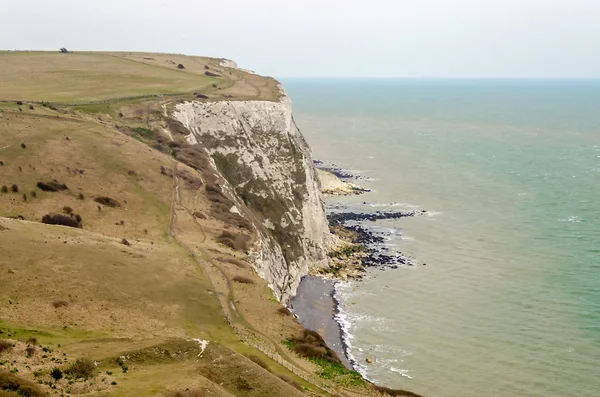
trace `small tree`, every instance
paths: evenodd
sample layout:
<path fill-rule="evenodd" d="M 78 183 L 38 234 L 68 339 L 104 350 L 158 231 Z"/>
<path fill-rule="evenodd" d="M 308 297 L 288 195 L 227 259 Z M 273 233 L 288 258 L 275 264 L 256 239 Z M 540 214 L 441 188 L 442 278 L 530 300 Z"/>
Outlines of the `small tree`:
<path fill-rule="evenodd" d="M 180 64 L 178 64 L 177 67 L 179 69 L 185 69 L 184 65 Z"/>
<path fill-rule="evenodd" d="M 63 53 L 69 53 L 69 52 L 66 48 L 62 47 L 64 48 L 60 48 L 60 52 Z"/>

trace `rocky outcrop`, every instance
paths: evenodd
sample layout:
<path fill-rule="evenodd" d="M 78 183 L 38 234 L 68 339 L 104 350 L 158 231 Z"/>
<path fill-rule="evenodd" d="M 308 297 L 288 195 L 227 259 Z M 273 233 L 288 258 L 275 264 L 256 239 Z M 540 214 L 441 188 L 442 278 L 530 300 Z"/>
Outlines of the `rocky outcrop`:
<path fill-rule="evenodd" d="M 279 300 L 286 301 L 294 294 L 301 278 L 313 268 L 324 267 L 328 264 L 328 252 L 334 243 L 334 237 L 330 234 L 320 190 L 320 184 L 314 167 L 310 149 L 294 122 L 290 99 L 283 93 L 279 102 L 252 101 L 189 102 L 178 104 L 173 114 L 191 133 L 187 137 L 188 143 L 201 145 L 212 157 L 215 167 L 228 182 L 229 188 L 241 208 L 241 212 L 252 222 L 259 238 L 251 253 L 257 273 L 269 283 Z"/>

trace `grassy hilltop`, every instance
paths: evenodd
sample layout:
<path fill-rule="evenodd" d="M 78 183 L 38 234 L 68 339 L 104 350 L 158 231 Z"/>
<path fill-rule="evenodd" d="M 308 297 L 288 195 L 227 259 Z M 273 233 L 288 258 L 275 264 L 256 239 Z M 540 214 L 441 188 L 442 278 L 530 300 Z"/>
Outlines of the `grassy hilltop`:
<path fill-rule="evenodd" d="M 246 251 L 255 238 L 246 220 L 228 211 L 232 204 L 220 187 L 225 183 L 211 167 L 203 151 L 185 144 L 183 126 L 167 116 L 174 103 L 183 100 L 277 100 L 280 94 L 275 80 L 220 66 L 220 59 L 161 54 L 127 53 L 82 53 L 0 52 L 0 269 L 0 397 L 93 395 L 98 396 L 352 396 L 381 395 L 356 374 L 334 363 L 305 359 L 295 345 L 324 350 L 318 339 L 304 333 L 300 325 L 273 298 L 271 292 L 247 262 Z M 388 395 L 412 395 L 390 391 Z"/>

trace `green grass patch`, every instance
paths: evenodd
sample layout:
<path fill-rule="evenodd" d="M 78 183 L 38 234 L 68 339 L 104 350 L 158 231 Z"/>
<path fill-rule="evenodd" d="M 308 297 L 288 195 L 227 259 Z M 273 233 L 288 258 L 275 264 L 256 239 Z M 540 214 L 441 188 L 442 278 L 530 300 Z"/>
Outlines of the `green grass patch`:
<path fill-rule="evenodd" d="M 309 360 L 320 366 L 319 376 L 325 379 L 333 381 L 340 385 L 350 387 L 366 387 L 366 383 L 361 374 L 356 371 L 347 369 L 344 365 L 338 363 L 334 363 L 322 358 L 312 358 Z"/>
<path fill-rule="evenodd" d="M 362 252 L 366 249 L 363 245 L 355 244 L 357 245 L 351 245 L 345 246 L 335 251 L 329 253 L 328 256 L 332 258 L 347 257 L 355 253 Z"/>

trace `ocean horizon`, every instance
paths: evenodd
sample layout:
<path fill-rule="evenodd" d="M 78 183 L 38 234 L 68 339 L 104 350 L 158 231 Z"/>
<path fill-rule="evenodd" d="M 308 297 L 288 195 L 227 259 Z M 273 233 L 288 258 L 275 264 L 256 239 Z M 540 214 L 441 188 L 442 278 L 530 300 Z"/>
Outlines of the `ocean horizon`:
<path fill-rule="evenodd" d="M 483 393 L 498 396 L 595 396 L 600 388 L 600 165 L 600 79 L 428 78 L 297 78 L 281 80 L 293 102 L 296 121 L 312 148 L 315 159 L 333 163 L 361 177 L 359 182 L 373 191 L 361 196 L 328 198 L 326 203 L 358 211 L 370 209 L 427 210 L 427 216 L 380 221 L 366 225 L 386 238 L 386 247 L 411 259 L 414 265 L 391 269 L 370 269 L 365 280 L 337 284 L 336 291 L 345 337 L 357 369 L 372 381 L 426 395 L 445 396 L 479 396 Z"/>

